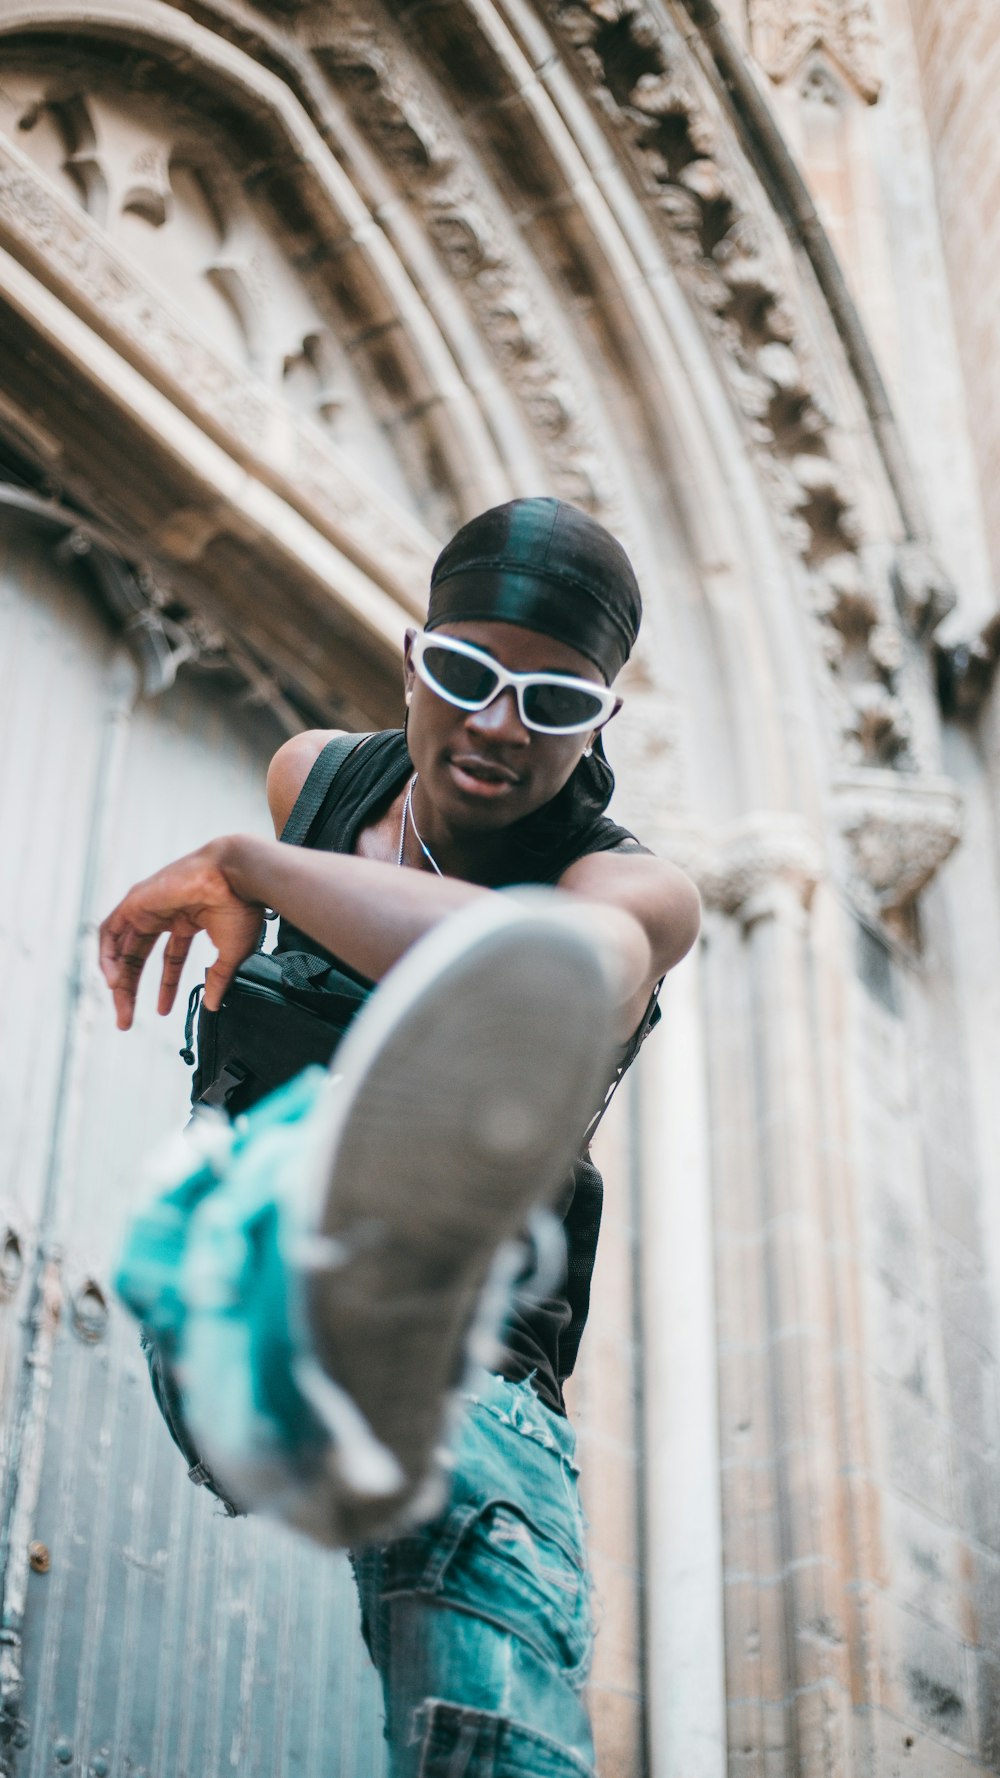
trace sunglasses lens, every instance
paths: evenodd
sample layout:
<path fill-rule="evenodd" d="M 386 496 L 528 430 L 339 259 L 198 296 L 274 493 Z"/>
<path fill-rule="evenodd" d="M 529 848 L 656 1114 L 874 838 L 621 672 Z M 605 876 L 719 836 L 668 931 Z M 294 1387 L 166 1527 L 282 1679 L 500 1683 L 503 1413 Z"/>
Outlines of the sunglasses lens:
<path fill-rule="evenodd" d="M 598 695 L 570 685 L 563 686 L 554 681 L 525 686 L 524 709 L 527 720 L 542 729 L 553 731 L 568 731 L 586 726 L 599 720 L 603 712 L 603 699 Z"/>
<path fill-rule="evenodd" d="M 435 686 L 447 697 L 452 697 L 472 705 L 481 705 L 487 702 L 495 690 L 498 682 L 496 673 L 483 662 L 441 646 L 432 645 L 424 649 L 422 665 Z"/>

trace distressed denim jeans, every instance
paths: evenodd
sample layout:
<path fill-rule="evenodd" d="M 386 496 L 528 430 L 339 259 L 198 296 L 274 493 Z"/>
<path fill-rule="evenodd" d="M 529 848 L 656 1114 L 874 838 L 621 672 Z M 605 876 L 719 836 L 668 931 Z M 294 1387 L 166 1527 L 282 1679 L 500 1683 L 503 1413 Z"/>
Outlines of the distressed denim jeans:
<path fill-rule="evenodd" d="M 590 1593 L 571 1427 L 541 1403 L 529 1384 L 484 1374 L 455 1431 L 453 1483 L 447 1507 L 433 1522 L 384 1547 L 370 1547 L 353 1555 L 366 1641 L 382 1681 L 392 1778 L 593 1778 L 593 1743 L 582 1692 L 591 1653 Z"/>

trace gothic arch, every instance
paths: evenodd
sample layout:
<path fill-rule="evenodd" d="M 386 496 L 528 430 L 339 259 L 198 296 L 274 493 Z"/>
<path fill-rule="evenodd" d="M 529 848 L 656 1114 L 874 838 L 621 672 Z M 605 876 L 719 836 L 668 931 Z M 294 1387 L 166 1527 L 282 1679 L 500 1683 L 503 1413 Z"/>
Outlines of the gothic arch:
<path fill-rule="evenodd" d="M 314 67 L 300 74 L 314 117 L 273 72 L 214 32 L 165 4 L 11 8 L 2 22 L 7 42 L 54 35 L 155 53 L 166 72 L 179 56 L 205 88 L 276 137 L 301 176 L 321 243 L 345 242 L 362 267 L 350 299 L 392 319 L 404 372 L 387 371 L 430 432 L 447 503 L 458 517 L 491 499 L 554 480 L 625 532 L 651 582 L 667 550 L 674 582 L 700 586 L 701 650 L 707 638 L 718 662 L 715 708 L 725 713 L 740 771 L 720 797 L 721 814 L 755 806 L 817 806 L 817 789 L 801 781 L 802 751 L 782 734 L 775 712 L 812 671 L 788 614 L 804 589 L 787 587 L 788 568 L 759 484 L 746 470 L 743 437 L 701 329 L 641 200 L 607 166 L 607 151 L 572 85 L 528 80 L 523 48 L 494 22 L 492 46 L 511 79 L 530 92 L 531 123 L 552 172 L 547 200 L 551 254 L 592 281 L 604 359 L 625 367 L 643 413 L 609 415 L 586 362 L 595 334 L 577 318 L 557 345 L 552 290 L 531 266 L 488 179 L 447 190 L 461 144 L 446 144 L 409 59 L 401 74 L 382 42 L 373 49 L 354 24 L 325 23 L 310 45 L 319 66 L 343 74 L 348 104 L 322 89 Z M 162 355 L 153 373 L 161 388 L 342 551 L 337 601 L 377 638 L 381 658 L 400 626 L 391 604 L 415 611 L 431 539 L 360 479 L 281 415 L 284 451 L 274 452 L 277 417 L 257 391 L 229 381 L 188 342 L 157 341 L 145 306 L 141 338 L 119 334 L 119 348 L 148 367 L 158 342 L 175 348 L 172 377 Z M 433 199 L 413 202 L 451 282 L 392 199 L 401 142 L 404 158 L 437 160 Z M 834 467 L 814 452 L 810 487 L 791 496 L 811 549 L 816 530 L 846 510 Z M 34 263 L 73 278 L 78 299 L 88 294 L 79 264 L 99 259 L 99 243 L 78 217 L 70 265 L 54 269 L 44 203 L 36 218 Z M 188 498 L 179 521 L 157 529 L 203 568 L 216 521 Z M 741 251 L 728 279 L 739 312 L 778 310 L 778 291 L 759 286 L 760 265 Z M 809 394 L 798 386 L 791 347 L 770 341 L 772 402 L 783 399 L 803 429 Z M 688 206 L 723 177 L 709 157 L 681 150 Z M 31 226 L 26 168 L 7 177 L 7 221 Z M 150 216 L 164 203 L 163 171 L 131 191 L 130 206 Z M 107 295 L 114 273 L 106 262 L 91 310 L 107 334 L 117 320 Z M 238 311 L 247 294 L 237 266 L 215 266 L 215 283 Z M 361 140 L 358 115 L 344 117 L 364 67 L 370 140 Z M 645 118 L 658 117 L 655 68 L 638 70 Z M 842 605 L 865 608 L 849 561 L 840 564 Z M 684 627 L 664 611 L 657 653 L 670 653 Z M 93 152 L 75 148 L 75 176 L 101 181 Z M 704 200 L 718 226 L 730 200 L 716 191 Z M 658 487 L 669 490 L 669 520 L 656 513 Z M 643 489 L 632 472 L 637 450 L 648 465 Z M 509 400 L 498 372 L 507 365 L 517 401 Z M 663 669 L 648 663 L 646 686 L 663 682 Z M 710 128 L 691 111 L 689 135 Z M 455 286 L 467 303 L 456 320 Z M 338 483 L 339 505 L 324 483 Z"/>

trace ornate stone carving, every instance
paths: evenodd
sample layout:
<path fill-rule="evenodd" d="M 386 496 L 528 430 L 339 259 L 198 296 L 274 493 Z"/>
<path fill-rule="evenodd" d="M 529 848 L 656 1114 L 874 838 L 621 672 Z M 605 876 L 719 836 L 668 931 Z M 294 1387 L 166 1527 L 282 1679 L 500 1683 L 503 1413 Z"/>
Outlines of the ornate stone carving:
<path fill-rule="evenodd" d="M 607 461 L 576 385 L 576 377 L 553 316 L 486 183 L 478 177 L 446 114 L 439 111 L 390 30 L 377 24 L 369 12 L 340 0 L 323 9 L 310 28 L 311 46 L 336 91 L 351 109 L 367 139 L 377 141 L 387 166 L 394 171 L 409 201 L 417 208 L 451 278 L 459 285 L 508 387 L 517 398 L 543 458 L 550 488 L 620 530 L 620 501 L 609 479 Z"/>
<path fill-rule="evenodd" d="M 133 157 L 127 172 L 127 182 L 122 195 L 121 212 L 137 214 L 154 227 L 163 227 L 172 211 L 174 204 L 168 143 L 157 141 L 139 149 Z"/>
<path fill-rule="evenodd" d="M 865 100 L 872 104 L 880 93 L 879 46 L 870 0 L 749 0 L 749 16 L 752 46 L 757 59 L 773 80 L 780 82 L 788 78 L 814 49 L 821 49 L 834 59 Z"/>
<path fill-rule="evenodd" d="M 752 813 L 715 832 L 673 821 L 664 830 L 665 851 L 696 881 L 707 908 L 738 918 L 746 926 L 761 918 L 783 913 L 796 917 L 809 908 L 815 888 L 825 872 L 822 851 L 816 835 L 804 818 L 792 812 L 764 811 Z"/>
<path fill-rule="evenodd" d="M 266 403 L 243 378 L 233 374 L 171 312 L 164 301 L 122 256 L 104 242 L 87 216 L 73 213 L 10 144 L 0 137 L 0 228 L 25 248 L 38 250 L 41 271 L 63 283 L 66 293 L 90 307 L 101 331 L 118 331 L 169 374 L 215 417 L 251 445 L 263 435 L 268 419 Z"/>
<path fill-rule="evenodd" d="M 861 771 L 844 776 L 835 787 L 839 827 L 845 838 L 855 888 L 863 905 L 876 915 L 895 914 L 908 907 L 960 841 L 962 827 L 962 799 L 954 783 L 943 777 L 911 777 L 893 772 Z"/>
<path fill-rule="evenodd" d="M 696 302 L 713 339 L 785 540 L 801 561 L 819 629 L 820 652 L 834 727 L 845 758 L 876 767 L 913 768 L 915 743 L 894 688 L 902 647 L 892 595 L 884 575 L 875 578 L 865 562 L 863 528 L 845 463 L 852 450 L 841 441 L 819 368 L 799 322 L 793 280 L 785 261 L 779 226 L 731 143 L 731 132 L 688 46 L 664 14 L 637 0 L 548 0 L 556 29 L 592 78 L 596 101 L 614 124 L 662 227 L 678 275 Z M 800 20 L 817 7 L 798 6 Z M 846 19 L 849 0 L 836 9 Z"/>
<path fill-rule="evenodd" d="M 34 99 L 17 119 L 21 143 L 30 157 L 36 148 L 34 136 L 39 121 L 49 115 L 67 148 L 62 168 L 80 191 L 85 209 L 98 226 L 121 237 L 123 219 L 139 218 L 148 228 L 169 234 L 169 252 L 156 254 L 155 266 L 174 305 L 194 315 L 210 343 L 254 368 L 257 375 L 275 382 L 280 370 L 281 351 L 268 351 L 267 322 L 272 319 L 271 286 L 278 265 L 262 266 L 260 228 L 232 173 L 209 137 L 197 143 L 188 116 L 151 98 L 143 109 L 104 83 L 94 96 L 82 90 L 60 99 Z M 144 270 L 150 269 L 140 236 L 135 256 Z M 223 303 L 207 303 L 205 285 L 211 286 Z M 44 74 L 33 77 L 40 94 L 47 90 Z"/>
<path fill-rule="evenodd" d="M 892 569 L 892 582 L 898 608 L 912 634 L 921 637 L 929 635 L 958 602 L 955 589 L 941 565 L 926 546 L 915 543 L 906 543 L 898 546 Z"/>
<path fill-rule="evenodd" d="M 434 552 L 433 541 L 416 522 L 397 512 L 368 479 L 309 422 L 296 420 L 280 399 L 217 356 L 171 308 L 168 301 L 105 238 L 88 216 L 63 199 L 12 144 L 0 135 L 0 237 L 98 331 L 170 393 L 173 400 L 215 434 L 237 460 L 260 466 L 266 480 L 280 479 L 285 497 L 369 565 L 376 576 L 410 607 L 425 583 Z"/>
<path fill-rule="evenodd" d="M 141 101 L 84 59 L 68 73 L 41 67 L 6 76 L 0 100 L 0 126 L 34 162 L 52 177 L 54 153 L 60 155 L 62 171 L 89 216 L 194 325 L 196 332 L 224 358 L 251 370 L 255 378 L 340 436 L 355 434 L 361 410 L 352 397 L 348 361 L 315 298 L 316 293 L 280 249 L 264 209 L 239 178 L 239 161 L 215 124 L 185 108 L 181 98 L 151 81 Z M 147 229 L 163 239 L 144 238 Z"/>
<path fill-rule="evenodd" d="M 63 168 L 79 187 L 85 208 L 99 224 L 106 225 L 109 203 L 108 183 L 90 116 L 84 101 L 79 95 L 68 99 L 52 101 L 47 107 L 65 142 L 66 152 Z M 19 127 L 24 131 L 31 131 L 45 107 L 35 104 L 20 118 Z"/>
<path fill-rule="evenodd" d="M 962 800 L 953 782 L 941 776 L 916 777 L 889 771 L 863 769 L 841 776 L 835 787 L 838 827 L 845 840 L 851 887 L 860 905 L 873 917 L 893 916 L 908 908 L 952 852 L 962 833 Z M 656 834 L 665 852 L 688 872 L 698 885 L 706 906 L 748 924 L 765 916 L 807 909 L 824 871 L 823 853 L 815 832 L 799 814 L 781 812 L 755 812 L 720 830 L 710 831 L 665 815 Z"/>
<path fill-rule="evenodd" d="M 816 886 L 823 873 L 823 857 L 815 836 L 802 818 L 793 814 L 755 813 L 732 825 L 721 837 L 704 885 L 708 904 L 737 917 L 746 925 L 788 906 L 807 910 Z"/>
<path fill-rule="evenodd" d="M 332 420 L 346 403 L 340 380 L 338 356 L 333 349 L 331 335 L 327 329 L 315 329 L 306 334 L 297 349 L 286 354 L 282 368 L 283 380 L 287 385 L 300 369 L 305 369 L 313 383 L 311 406 L 324 420 Z"/>

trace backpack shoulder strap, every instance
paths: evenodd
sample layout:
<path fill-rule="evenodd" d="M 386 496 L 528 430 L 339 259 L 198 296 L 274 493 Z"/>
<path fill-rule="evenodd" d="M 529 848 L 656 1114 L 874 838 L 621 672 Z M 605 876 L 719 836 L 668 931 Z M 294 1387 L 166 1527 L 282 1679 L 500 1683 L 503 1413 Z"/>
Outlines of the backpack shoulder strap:
<path fill-rule="evenodd" d="M 653 989 L 642 1019 L 619 1060 L 614 1077 L 607 1091 L 604 1101 L 588 1125 L 582 1153 L 586 1156 L 598 1128 L 625 1074 L 637 1057 L 642 1044 L 661 1015 L 659 1000 L 664 978 L 660 978 Z"/>
<path fill-rule="evenodd" d="M 357 748 L 370 739 L 370 735 L 343 734 L 335 736 L 327 743 L 314 762 L 280 836 L 281 843 L 301 845 L 306 838 L 310 828 L 326 796 L 342 767 Z"/>

